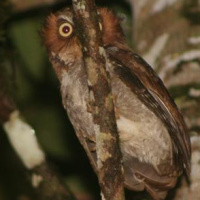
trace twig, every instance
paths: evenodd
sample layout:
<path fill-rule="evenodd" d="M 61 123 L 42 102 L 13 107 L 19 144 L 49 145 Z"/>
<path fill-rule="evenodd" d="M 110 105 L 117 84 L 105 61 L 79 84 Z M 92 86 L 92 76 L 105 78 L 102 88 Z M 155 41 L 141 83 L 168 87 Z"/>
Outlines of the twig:
<path fill-rule="evenodd" d="M 62 180 L 56 172 L 51 168 L 47 162 L 43 162 L 42 164 L 37 167 L 36 167 L 31 171 L 32 173 L 32 184 L 35 188 L 40 200 L 74 200 L 76 199 L 69 189 L 68 189 L 62 181 Z"/>
<path fill-rule="evenodd" d="M 100 28 L 101 26 L 98 20 L 97 12 L 95 4 L 93 0 L 72 0 L 75 14 L 75 23 L 78 30 L 77 32 L 82 44 L 84 57 L 84 61 L 88 78 L 88 85 L 90 93 L 90 100 L 89 105 L 92 109 L 93 119 L 96 130 L 96 145 L 97 157 L 98 177 L 101 188 L 102 199 L 111 200 L 124 200 L 123 179 L 122 160 L 119 143 L 119 138 L 117 131 L 116 122 L 114 112 L 113 99 L 110 87 L 110 78 L 108 73 L 106 70 L 106 57 L 102 42 Z"/>

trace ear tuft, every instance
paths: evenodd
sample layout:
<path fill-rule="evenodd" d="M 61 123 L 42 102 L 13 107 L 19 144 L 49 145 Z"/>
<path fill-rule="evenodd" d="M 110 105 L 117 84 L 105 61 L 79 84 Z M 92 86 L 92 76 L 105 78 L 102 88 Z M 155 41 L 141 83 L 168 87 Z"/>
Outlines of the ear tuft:
<path fill-rule="evenodd" d="M 57 17 L 53 14 L 51 13 L 47 18 L 42 29 L 41 33 L 44 43 L 44 44 L 47 48 L 49 50 L 52 46 L 54 42 L 54 41 L 58 40 L 57 35 Z"/>
<path fill-rule="evenodd" d="M 103 41 L 105 45 L 113 44 L 117 42 L 124 43 L 125 39 L 124 40 L 124 35 L 121 27 L 120 24 L 121 19 L 117 17 L 113 11 L 106 8 L 99 8 L 98 10 L 100 14 L 102 22 L 103 34 Z"/>

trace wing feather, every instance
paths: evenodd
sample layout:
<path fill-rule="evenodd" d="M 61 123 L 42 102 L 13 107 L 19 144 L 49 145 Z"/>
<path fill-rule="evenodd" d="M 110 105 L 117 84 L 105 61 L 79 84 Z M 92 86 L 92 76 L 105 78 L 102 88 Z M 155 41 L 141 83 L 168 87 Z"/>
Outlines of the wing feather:
<path fill-rule="evenodd" d="M 188 176 L 189 176 L 190 172 L 190 165 L 191 151 L 190 140 L 185 122 L 179 110 L 170 95 L 163 83 L 150 66 L 140 57 L 127 48 L 123 48 L 115 46 L 108 46 L 106 50 L 110 60 L 116 64 L 113 65 L 115 73 L 119 75 L 119 77 L 125 84 L 129 86 L 132 90 L 144 104 L 156 114 L 163 122 L 168 130 L 171 137 L 174 150 L 174 160 L 177 167 L 177 171 L 181 171 L 184 167 Z"/>

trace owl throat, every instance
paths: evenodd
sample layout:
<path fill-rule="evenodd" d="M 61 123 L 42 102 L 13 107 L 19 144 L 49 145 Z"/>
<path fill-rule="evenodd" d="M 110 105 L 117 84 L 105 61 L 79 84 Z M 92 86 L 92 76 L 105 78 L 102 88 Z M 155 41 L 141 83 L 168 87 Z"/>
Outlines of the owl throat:
<path fill-rule="evenodd" d="M 70 59 L 70 56 L 68 55 L 65 54 L 67 53 L 59 53 L 51 52 L 50 59 L 51 62 L 55 64 L 59 64 L 60 65 L 64 67 L 62 68 L 67 68 L 67 69 L 73 65 L 75 61 L 73 60 L 75 59 Z M 67 59 L 62 59 L 66 57 L 67 57 Z"/>

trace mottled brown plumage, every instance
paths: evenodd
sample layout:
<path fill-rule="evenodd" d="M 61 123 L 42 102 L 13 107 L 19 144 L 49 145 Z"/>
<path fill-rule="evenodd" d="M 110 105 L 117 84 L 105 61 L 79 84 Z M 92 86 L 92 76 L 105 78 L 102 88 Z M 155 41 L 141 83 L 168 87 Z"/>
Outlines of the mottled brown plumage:
<path fill-rule="evenodd" d="M 112 11 L 103 8 L 99 10 L 102 27 L 103 41 L 108 59 L 107 68 L 110 74 L 112 91 L 114 97 L 115 111 L 120 140 L 120 144 L 123 157 L 123 164 L 125 172 L 125 186 L 130 189 L 138 191 L 146 189 L 155 200 L 164 199 L 168 190 L 176 184 L 177 177 L 185 170 L 189 176 L 190 170 L 190 142 L 185 123 L 177 107 L 162 82 L 147 63 L 130 49 L 125 42 L 123 34 L 118 19 Z M 86 151 L 95 170 L 96 170 L 96 154 L 94 150 L 95 142 L 95 129 L 92 116 L 87 105 L 89 98 L 89 93 L 86 73 L 83 62 L 82 48 L 77 36 L 72 12 L 68 7 L 48 17 L 42 32 L 45 44 L 48 50 L 50 59 L 61 84 L 62 101 L 79 139 Z"/>

